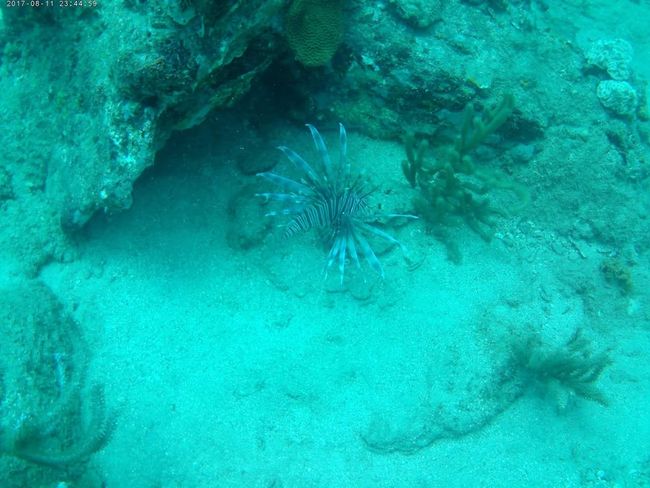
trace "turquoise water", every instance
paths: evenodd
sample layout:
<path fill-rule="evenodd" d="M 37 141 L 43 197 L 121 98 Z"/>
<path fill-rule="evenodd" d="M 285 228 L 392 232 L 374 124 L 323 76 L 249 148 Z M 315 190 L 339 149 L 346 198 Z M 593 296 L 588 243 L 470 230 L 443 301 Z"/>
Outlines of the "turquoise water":
<path fill-rule="evenodd" d="M 3 5 L 0 32 L 0 288 L 0 487 L 36 487 L 640 487 L 650 485 L 650 362 L 648 178 L 649 134 L 647 95 L 650 6 L 647 2 L 435 1 L 170 1 Z"/>

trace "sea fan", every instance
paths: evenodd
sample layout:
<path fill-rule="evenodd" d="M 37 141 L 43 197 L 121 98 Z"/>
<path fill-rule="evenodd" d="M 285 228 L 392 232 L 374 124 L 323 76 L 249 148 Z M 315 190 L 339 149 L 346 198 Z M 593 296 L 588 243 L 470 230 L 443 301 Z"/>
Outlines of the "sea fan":
<path fill-rule="evenodd" d="M 285 237 L 315 229 L 319 230 L 329 248 L 325 274 L 336 262 L 343 282 L 346 260 L 349 256 L 356 265 L 360 268 L 360 257 L 364 258 L 372 269 L 383 278 L 384 272 L 380 262 L 367 240 L 368 235 L 378 236 L 398 246 L 404 251 L 402 244 L 389 234 L 373 225 L 380 216 L 373 212 L 368 199 L 374 191 L 366 188 L 360 176 L 352 177 L 350 165 L 346 158 L 347 138 L 344 126 L 339 123 L 339 153 L 338 164 L 333 164 L 322 137 L 314 126 L 307 124 L 320 160 L 316 166 L 310 165 L 298 154 L 286 146 L 278 147 L 287 157 L 302 175 L 299 181 L 268 172 L 261 173 L 257 175 L 281 188 L 281 192 L 256 194 L 268 200 L 280 202 L 286 206 L 281 210 L 268 212 L 267 216 L 287 215 L 291 217 L 284 232 Z"/>

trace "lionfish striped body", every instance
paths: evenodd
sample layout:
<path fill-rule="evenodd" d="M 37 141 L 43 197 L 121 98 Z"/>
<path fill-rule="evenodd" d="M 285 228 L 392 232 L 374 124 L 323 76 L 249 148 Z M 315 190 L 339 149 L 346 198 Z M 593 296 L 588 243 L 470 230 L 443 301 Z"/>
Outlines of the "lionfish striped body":
<path fill-rule="evenodd" d="M 281 202 L 286 205 L 284 209 L 267 213 L 268 216 L 286 215 L 292 218 L 286 226 L 284 236 L 288 237 L 314 229 L 321 230 L 329 247 L 329 252 L 326 265 L 326 272 L 337 262 L 342 282 L 347 256 L 360 268 L 360 257 L 364 258 L 373 270 L 383 278 L 384 274 L 381 264 L 369 244 L 366 236 L 370 234 L 380 237 L 401 247 L 400 243 L 390 235 L 369 223 L 377 217 L 372 211 L 369 204 L 369 197 L 373 191 L 365 189 L 361 177 L 351 177 L 351 169 L 346 157 L 347 147 L 347 135 L 343 125 L 339 123 L 339 153 L 338 164 L 333 164 L 322 137 L 314 126 L 307 124 L 319 157 L 318 165 L 312 167 L 302 157 L 286 146 L 278 147 L 302 174 L 300 181 L 267 172 L 257 174 L 281 188 L 282 192 L 257 194 L 267 200 Z"/>

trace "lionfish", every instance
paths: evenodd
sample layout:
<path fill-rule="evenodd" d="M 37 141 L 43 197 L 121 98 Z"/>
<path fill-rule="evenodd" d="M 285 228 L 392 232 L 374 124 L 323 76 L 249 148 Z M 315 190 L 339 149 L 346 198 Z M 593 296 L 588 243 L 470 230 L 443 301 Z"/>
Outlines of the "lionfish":
<path fill-rule="evenodd" d="M 325 270 L 325 277 L 332 266 L 337 262 L 342 284 L 348 255 L 359 269 L 361 256 L 369 265 L 379 276 L 384 277 L 383 267 L 367 240 L 367 236 L 372 235 L 380 237 L 398 246 L 405 252 L 404 246 L 392 236 L 372 224 L 381 216 L 371 210 L 369 199 L 374 190 L 367 189 L 359 175 L 353 177 L 350 165 L 346 158 L 347 146 L 347 135 L 343 125 L 339 123 L 339 151 L 338 164 L 332 162 L 325 144 L 319 132 L 313 125 L 307 124 L 319 157 L 318 163 L 312 166 L 293 150 L 285 146 L 278 147 L 302 175 L 299 181 L 269 172 L 257 174 L 280 188 L 281 192 L 258 193 L 257 196 L 262 197 L 267 201 L 281 202 L 285 207 L 281 210 L 267 212 L 267 216 L 290 216 L 291 220 L 285 225 L 284 238 L 315 229 L 320 231 L 329 250 Z M 409 215 L 388 215 L 387 217 L 399 217 L 416 218 Z"/>

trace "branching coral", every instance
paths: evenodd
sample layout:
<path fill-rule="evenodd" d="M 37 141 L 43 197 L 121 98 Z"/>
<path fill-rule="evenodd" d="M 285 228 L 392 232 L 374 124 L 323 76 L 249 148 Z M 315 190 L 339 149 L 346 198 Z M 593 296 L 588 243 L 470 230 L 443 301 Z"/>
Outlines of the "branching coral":
<path fill-rule="evenodd" d="M 529 198 L 527 190 L 499 171 L 478 166 L 469 155 L 503 124 L 513 111 L 514 101 L 512 96 L 506 95 L 495 108 L 477 114 L 473 105 L 469 105 L 465 111 L 462 126 L 453 143 L 435 149 L 433 158 L 428 157 L 430 147 L 426 138 L 417 138 L 413 135 L 405 136 L 406 160 L 402 162 L 402 169 L 406 178 L 412 187 L 420 190 L 413 202 L 416 212 L 425 218 L 435 236 L 446 245 L 449 258 L 457 263 L 461 258 L 459 249 L 449 234 L 449 228 L 459 222 L 463 222 L 487 242 L 491 239 L 495 226 L 492 217 L 506 213 L 490 204 L 488 195 L 496 189 L 511 191 L 520 202 L 515 208 L 526 206 Z"/>
<path fill-rule="evenodd" d="M 576 395 L 585 399 L 607 406 L 609 402 L 606 396 L 597 386 L 597 382 L 605 369 L 611 364 L 611 360 L 607 352 L 593 353 L 590 342 L 582 335 L 581 330 L 577 329 L 563 347 L 555 349 L 545 347 L 537 337 L 531 337 L 524 341 L 512 343 L 512 365 L 519 371 L 525 374 L 527 382 L 538 382 L 555 395 L 560 409 L 565 409 L 570 395 Z"/>

